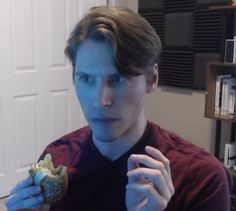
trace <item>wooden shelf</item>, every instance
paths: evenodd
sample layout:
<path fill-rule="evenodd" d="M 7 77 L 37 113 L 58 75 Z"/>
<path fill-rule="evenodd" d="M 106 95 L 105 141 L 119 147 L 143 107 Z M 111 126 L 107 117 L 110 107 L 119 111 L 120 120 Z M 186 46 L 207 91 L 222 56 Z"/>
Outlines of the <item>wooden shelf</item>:
<path fill-rule="evenodd" d="M 219 120 L 225 121 L 229 122 L 236 123 L 236 115 L 222 115 L 218 114 L 220 115 L 214 114 L 205 114 L 205 117 L 214 119 Z"/>
<path fill-rule="evenodd" d="M 235 141 L 236 137 L 236 115 L 215 115 L 215 102 L 216 80 L 216 75 L 231 74 L 236 79 L 236 64 L 229 63 L 215 62 L 210 62 L 207 66 L 206 92 L 205 99 L 205 117 L 211 118 L 216 120 L 215 131 L 215 155 L 219 160 L 222 153 L 221 152 L 221 131 L 222 121 L 226 121 L 230 123 L 231 127 L 230 141 Z M 235 31 L 235 24 L 233 18 L 235 16 L 236 6 L 231 0 L 232 3 L 227 5 L 210 6 L 209 9 L 211 11 L 220 11 L 223 16 L 222 27 L 221 40 L 220 42 L 221 46 L 220 55 L 222 60 L 224 57 L 224 53 L 223 46 L 225 45 L 225 41 L 228 37 L 232 37 L 231 33 L 231 29 Z M 230 25 L 227 29 L 226 25 L 230 22 Z"/>
<path fill-rule="evenodd" d="M 236 5 L 226 5 L 222 6 L 212 6 L 208 8 L 211 10 L 236 10 Z"/>
<path fill-rule="evenodd" d="M 225 67 L 236 67 L 236 63 L 223 62 L 211 61 L 213 62 L 209 62 L 208 65 L 212 66 Z"/>

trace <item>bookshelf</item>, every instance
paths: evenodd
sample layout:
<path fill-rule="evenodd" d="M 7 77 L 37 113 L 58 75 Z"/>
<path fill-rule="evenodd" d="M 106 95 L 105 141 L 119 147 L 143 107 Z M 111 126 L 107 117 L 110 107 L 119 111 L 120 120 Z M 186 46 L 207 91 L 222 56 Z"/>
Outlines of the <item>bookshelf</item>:
<path fill-rule="evenodd" d="M 215 139 L 215 157 L 221 160 L 220 156 L 221 138 L 221 123 L 222 121 L 226 121 L 231 123 L 231 131 L 230 140 L 231 142 L 235 140 L 236 122 L 236 115 L 225 115 L 215 114 L 215 96 L 216 80 L 216 76 L 222 74 L 231 74 L 233 78 L 234 76 L 236 79 L 236 64 L 231 63 L 215 62 L 208 62 L 207 65 L 207 82 L 205 100 L 205 117 L 209 118 L 214 119 L 216 120 Z"/>
<path fill-rule="evenodd" d="M 214 104 L 215 106 L 215 95 L 216 75 L 225 74 L 230 74 L 236 78 L 236 64 L 221 62 L 224 61 L 225 49 L 225 40 L 231 38 L 236 35 L 236 28 L 235 24 L 236 20 L 236 7 L 235 3 L 230 5 L 224 5 L 212 6 L 208 8 L 211 10 L 220 10 L 224 13 L 224 17 L 220 42 L 221 46 L 220 53 L 220 62 L 214 61 L 216 62 L 209 62 L 207 65 L 207 79 L 206 84 L 205 107 L 205 117 L 210 118 L 216 120 L 215 137 L 215 157 L 221 160 L 220 156 L 221 146 L 221 125 L 222 121 L 225 121 L 231 123 L 231 129 L 230 140 L 231 142 L 235 140 L 236 124 L 236 115 L 219 115 L 221 114 L 216 115 L 214 111 L 215 109 Z M 226 25 L 230 22 L 230 27 Z M 231 21 L 228 20 L 233 20 Z"/>
<path fill-rule="evenodd" d="M 205 110 L 205 117 L 212 118 L 217 120 L 221 120 L 228 121 L 234 123 L 236 123 L 236 115 L 231 115 L 233 114 L 227 115 L 215 114 L 215 96 L 216 80 L 216 76 L 219 75 L 226 74 L 230 74 L 233 76 L 232 77 L 236 78 L 236 64 L 232 63 L 211 62 L 210 62 L 207 65 L 207 84 L 206 91 Z"/>
<path fill-rule="evenodd" d="M 231 126 L 230 142 L 235 141 L 236 123 L 236 115 L 232 114 L 226 115 L 215 114 L 215 104 L 216 82 L 216 76 L 218 75 L 231 74 L 233 78 L 236 78 L 236 64 L 232 63 L 216 62 L 208 62 L 207 67 L 206 93 L 205 98 L 205 117 L 207 117 L 216 120 L 215 137 L 215 157 L 221 160 L 220 156 L 221 138 L 221 125 L 222 121 L 230 122 Z M 220 10 L 224 12 L 224 27 L 222 27 L 221 42 L 221 61 L 224 61 L 224 54 L 225 56 L 224 47 L 225 41 L 226 39 L 236 35 L 236 24 L 235 26 L 236 18 L 236 5 L 235 4 L 231 5 L 227 5 L 213 6 L 208 9 L 213 10 Z M 230 173 L 233 179 L 232 187 L 231 192 L 231 210 L 235 210 L 236 204 L 236 193 L 235 189 L 236 177 L 236 171 L 231 169 Z M 231 27 L 233 29 L 231 32 L 227 30 L 226 23 L 228 22 L 230 14 L 233 19 Z"/>

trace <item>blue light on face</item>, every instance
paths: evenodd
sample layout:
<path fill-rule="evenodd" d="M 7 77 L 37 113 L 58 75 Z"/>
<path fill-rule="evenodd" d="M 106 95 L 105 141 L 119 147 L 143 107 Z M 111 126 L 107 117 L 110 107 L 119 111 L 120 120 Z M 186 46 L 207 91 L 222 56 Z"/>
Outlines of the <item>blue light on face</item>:
<path fill-rule="evenodd" d="M 122 74 L 118 73 L 115 73 L 107 75 L 92 74 L 88 73 L 91 71 L 86 71 L 86 70 L 84 71 L 77 71 L 75 75 L 75 83 L 77 87 L 80 86 L 80 87 L 84 86 L 88 88 L 92 88 L 93 87 L 94 89 L 98 88 L 97 86 L 100 82 L 113 89 L 113 91 L 118 91 L 123 89 L 124 87 L 125 89 L 126 84 L 128 81 L 128 79 L 120 75 Z"/>
<path fill-rule="evenodd" d="M 115 60 L 113 46 L 108 42 L 96 42 L 98 41 L 88 39 L 82 42 L 77 51 L 75 66 L 75 86 L 77 95 L 82 109 L 87 121 L 96 137 L 105 141 L 110 141 L 118 138 L 124 134 L 130 127 L 138 121 L 142 120 L 141 116 L 144 109 L 145 93 L 146 82 L 144 76 L 134 77 L 124 77 L 118 70 L 115 64 Z"/>
<path fill-rule="evenodd" d="M 75 76 L 76 83 L 81 83 L 86 85 L 90 85 L 90 86 L 94 84 L 96 82 L 94 76 L 89 75 L 91 74 L 77 72 L 76 74 L 76 78 Z"/>

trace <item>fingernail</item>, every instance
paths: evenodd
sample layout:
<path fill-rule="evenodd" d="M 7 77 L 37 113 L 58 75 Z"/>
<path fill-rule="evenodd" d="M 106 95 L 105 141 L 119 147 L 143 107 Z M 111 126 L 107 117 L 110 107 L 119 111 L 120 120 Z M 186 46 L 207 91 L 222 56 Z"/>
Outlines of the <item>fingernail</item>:
<path fill-rule="evenodd" d="M 136 158 L 137 156 L 135 154 L 131 154 L 130 156 L 131 160 L 132 158 Z"/>
<path fill-rule="evenodd" d="M 149 146 L 146 146 L 145 149 L 151 151 L 149 150 L 153 150 L 153 148 Z"/>

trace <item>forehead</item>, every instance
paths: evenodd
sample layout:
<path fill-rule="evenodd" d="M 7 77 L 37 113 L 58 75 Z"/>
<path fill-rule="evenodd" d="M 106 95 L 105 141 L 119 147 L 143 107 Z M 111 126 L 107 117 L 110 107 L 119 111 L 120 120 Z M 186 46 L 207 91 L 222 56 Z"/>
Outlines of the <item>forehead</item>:
<path fill-rule="evenodd" d="M 118 72 L 115 66 L 115 62 L 114 51 L 112 46 L 108 41 L 104 40 L 99 40 L 99 41 L 91 39 L 85 39 L 80 45 L 77 50 L 76 59 L 75 71 L 78 72 L 80 71 L 89 73 L 94 74 L 113 74 Z"/>

